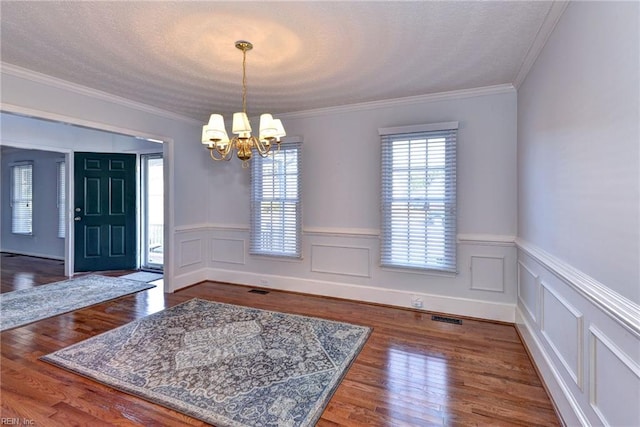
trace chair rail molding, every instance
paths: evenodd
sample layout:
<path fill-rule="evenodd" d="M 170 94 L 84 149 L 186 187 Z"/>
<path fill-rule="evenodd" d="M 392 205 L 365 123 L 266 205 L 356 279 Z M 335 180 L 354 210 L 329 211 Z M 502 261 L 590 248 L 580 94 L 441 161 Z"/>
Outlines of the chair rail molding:
<path fill-rule="evenodd" d="M 637 337 L 640 337 L 640 306 L 608 288 L 598 281 L 560 259 L 552 255 L 540 248 L 518 237 L 515 242 L 518 249 L 530 256 L 564 282 L 570 286 Z"/>

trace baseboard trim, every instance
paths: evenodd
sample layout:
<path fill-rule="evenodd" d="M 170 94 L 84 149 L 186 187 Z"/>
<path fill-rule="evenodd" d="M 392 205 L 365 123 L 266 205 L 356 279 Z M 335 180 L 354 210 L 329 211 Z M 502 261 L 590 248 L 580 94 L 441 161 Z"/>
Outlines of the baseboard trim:
<path fill-rule="evenodd" d="M 171 282 L 171 288 L 165 291 L 172 293 L 178 290 L 198 283 L 204 281 L 208 280 L 208 273 L 207 269 L 202 269 L 187 273 L 186 273 L 173 277 L 173 280 Z"/>
<path fill-rule="evenodd" d="M 553 402 L 559 414 L 564 425 L 569 426 L 580 425 L 585 426 L 590 424 L 575 398 L 562 378 L 560 373 L 554 365 L 550 356 L 545 350 L 533 327 L 522 313 L 519 306 L 517 306 L 515 312 L 516 319 L 515 324 L 521 338 L 540 375 Z"/>
<path fill-rule="evenodd" d="M 413 308 L 411 304 L 412 300 L 418 297 L 422 300 L 423 306 L 421 310 L 509 323 L 515 323 L 515 305 L 509 304 L 438 295 L 375 287 L 306 279 L 294 278 L 284 276 L 260 274 L 238 271 L 209 268 L 176 277 L 173 285 L 175 290 L 206 280 L 216 281 L 288 291 L 366 302 L 406 308 Z"/>
<path fill-rule="evenodd" d="M 36 253 L 32 252 L 20 251 L 1 249 L 0 252 L 5 253 L 20 255 L 40 258 L 60 261 L 64 261 L 65 260 L 64 256 L 58 256 L 46 254 Z"/>

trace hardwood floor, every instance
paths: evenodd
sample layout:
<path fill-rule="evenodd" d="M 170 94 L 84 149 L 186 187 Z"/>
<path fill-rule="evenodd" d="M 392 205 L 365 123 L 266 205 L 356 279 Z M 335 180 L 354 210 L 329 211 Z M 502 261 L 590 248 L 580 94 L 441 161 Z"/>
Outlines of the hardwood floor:
<path fill-rule="evenodd" d="M 467 319 L 460 325 L 432 321 L 429 313 L 271 290 L 266 296 L 249 292 L 248 287 L 210 282 L 205 282 L 171 294 L 164 294 L 161 289 L 152 289 L 1 333 L 1 417 L 31 420 L 35 426 L 84 426 L 119 425 L 157 426 L 206 425 L 197 420 L 116 390 L 41 361 L 38 357 L 194 297 L 278 311 L 313 316 L 371 326 L 374 330 L 365 346 L 343 380 L 318 422 L 318 426 L 425 426 L 430 425 L 557 426 L 560 422 L 514 327 L 510 325 Z M 4 292 L 65 279 L 59 262 L 19 257 L 1 257 L 1 290 Z"/>

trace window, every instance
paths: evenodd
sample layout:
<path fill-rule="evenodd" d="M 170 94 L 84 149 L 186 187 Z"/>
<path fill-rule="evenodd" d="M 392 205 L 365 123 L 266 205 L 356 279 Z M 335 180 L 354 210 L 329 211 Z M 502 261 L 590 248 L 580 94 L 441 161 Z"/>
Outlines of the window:
<path fill-rule="evenodd" d="M 382 187 L 381 202 L 382 214 L 381 237 L 381 266 L 412 268 L 456 272 L 456 154 L 457 122 L 438 124 L 379 129 L 382 147 Z"/>
<path fill-rule="evenodd" d="M 301 211 L 300 188 L 301 153 L 301 142 L 282 143 L 279 150 L 266 157 L 257 156 L 252 159 L 251 204 L 251 226 L 250 253 L 254 254 L 301 258 Z"/>
<path fill-rule="evenodd" d="M 66 191 L 66 185 L 65 181 L 66 175 L 66 165 L 64 161 L 58 162 L 57 175 L 57 197 L 58 219 L 58 238 L 65 238 L 66 232 L 66 218 L 65 213 Z"/>
<path fill-rule="evenodd" d="M 20 162 L 11 164 L 11 199 L 12 221 L 12 233 L 32 235 L 32 212 L 33 162 Z"/>

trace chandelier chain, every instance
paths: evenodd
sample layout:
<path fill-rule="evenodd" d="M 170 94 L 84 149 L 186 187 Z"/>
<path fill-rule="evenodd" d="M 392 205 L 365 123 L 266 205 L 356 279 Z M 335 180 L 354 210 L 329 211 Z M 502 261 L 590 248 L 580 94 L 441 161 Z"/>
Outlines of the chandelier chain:
<path fill-rule="evenodd" d="M 246 49 L 243 49 L 243 69 L 242 90 L 242 97 L 243 111 L 246 115 L 247 108 L 246 110 Z"/>

